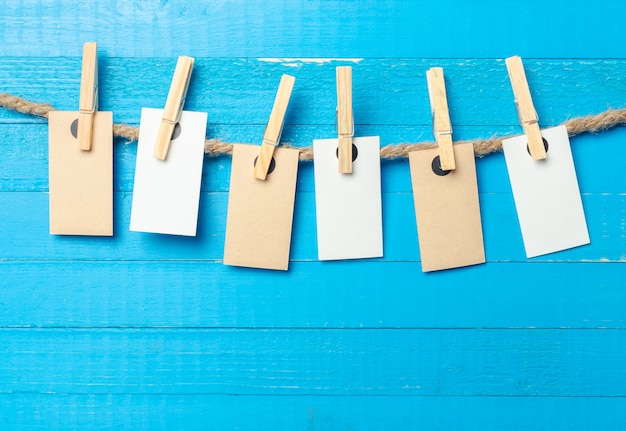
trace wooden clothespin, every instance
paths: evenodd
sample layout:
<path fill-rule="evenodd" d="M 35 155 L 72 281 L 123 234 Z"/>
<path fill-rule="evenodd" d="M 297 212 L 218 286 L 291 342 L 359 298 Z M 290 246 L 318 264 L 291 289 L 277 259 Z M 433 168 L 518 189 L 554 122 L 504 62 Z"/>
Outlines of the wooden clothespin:
<path fill-rule="evenodd" d="M 339 173 L 346 174 L 352 173 L 352 145 L 354 133 L 354 122 L 352 102 L 352 66 L 341 66 L 336 68 L 337 104 L 337 120 L 338 142 L 338 155 Z"/>
<path fill-rule="evenodd" d="M 163 113 L 162 119 L 159 128 L 154 149 L 154 157 L 161 160 L 165 160 L 167 156 L 172 136 L 176 125 L 179 120 L 182 113 L 194 63 L 194 58 L 181 55 L 178 59 Z"/>
<path fill-rule="evenodd" d="M 281 134 L 288 105 L 295 81 L 295 77 L 285 74 L 281 78 L 272 110 L 264 134 L 259 156 L 254 167 L 254 174 L 255 178 L 262 180 L 266 179 L 271 161 L 276 147 L 279 143 Z"/>
<path fill-rule="evenodd" d="M 452 138 L 452 129 L 449 114 L 444 77 L 443 69 L 439 67 L 428 69 L 426 75 L 433 121 L 433 134 L 436 140 L 439 150 L 440 165 L 442 170 L 447 171 L 455 169 L 455 162 Z"/>
<path fill-rule="evenodd" d="M 526 136 L 528 140 L 528 146 L 531 156 L 536 160 L 546 159 L 546 153 L 538 122 L 538 116 L 533 104 L 529 88 L 522 61 L 519 56 L 514 56 L 506 59 L 506 64 L 515 99 L 519 120 Z"/>
<path fill-rule="evenodd" d="M 80 93 L 79 106 L 79 112 L 77 132 L 77 139 L 79 144 L 79 148 L 84 151 L 90 151 L 92 144 L 94 119 L 98 106 L 98 74 L 97 51 L 97 42 L 88 42 L 84 44 L 83 51 Z"/>

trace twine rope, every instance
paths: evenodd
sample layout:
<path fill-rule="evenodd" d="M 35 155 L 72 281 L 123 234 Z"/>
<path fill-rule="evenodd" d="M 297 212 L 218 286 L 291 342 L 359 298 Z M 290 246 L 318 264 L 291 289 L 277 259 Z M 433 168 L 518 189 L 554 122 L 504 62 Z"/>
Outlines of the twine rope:
<path fill-rule="evenodd" d="M 616 127 L 626 125 L 626 109 L 610 109 L 598 114 L 570 119 L 561 124 L 566 126 L 569 137 L 585 133 L 596 133 Z M 56 109 L 48 103 L 37 103 L 6 93 L 0 93 L 0 106 L 21 113 L 44 118 L 48 118 L 49 112 Z M 389 159 L 408 158 L 408 152 L 433 148 L 437 145 L 430 142 L 391 144 L 381 147 L 380 154 L 382 159 Z M 487 139 L 479 139 L 458 141 L 454 143 L 473 143 L 476 157 L 482 157 L 500 151 L 502 147 L 502 140 L 507 137 L 494 137 Z M 205 153 L 211 156 L 232 155 L 233 144 L 215 138 L 205 140 Z M 113 124 L 113 135 L 123 138 L 130 142 L 139 140 L 139 129 L 126 124 Z M 301 161 L 313 161 L 313 152 L 312 147 L 291 147 L 299 150 L 299 157 Z M 290 147 L 287 143 L 284 147 Z"/>

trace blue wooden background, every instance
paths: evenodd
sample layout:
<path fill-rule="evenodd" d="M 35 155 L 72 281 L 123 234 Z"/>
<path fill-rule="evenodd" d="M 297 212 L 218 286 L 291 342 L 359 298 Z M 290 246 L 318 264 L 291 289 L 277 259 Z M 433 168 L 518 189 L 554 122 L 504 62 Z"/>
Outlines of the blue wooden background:
<path fill-rule="evenodd" d="M 431 274 L 421 273 L 408 164 L 405 160 L 383 162 L 384 259 L 343 262 L 317 262 L 312 164 L 300 164 L 290 268 L 287 273 L 229 267 L 222 264 L 230 158 L 205 158 L 198 237 L 184 238 L 128 232 L 136 143 L 115 142 L 115 236 L 111 238 L 60 237 L 48 235 L 47 127 L 44 121 L 0 109 L 0 303 L 0 429 L 252 429 L 285 430 L 522 429 L 613 430 L 626 428 L 626 288 L 624 284 L 626 249 L 626 128 L 571 139 L 591 240 L 590 246 L 526 260 L 502 153 L 479 159 L 477 165 L 487 264 Z M 356 135 L 380 135 L 382 144 L 432 140 L 425 72 L 430 66 L 444 66 L 455 140 L 520 133 L 503 57 L 522 55 L 542 127 L 556 125 L 569 118 L 626 106 L 626 65 L 622 32 L 626 6 L 624 1 L 591 2 L 578 0 L 468 1 L 209 0 L 118 0 L 104 1 L 0 0 L 0 90 L 69 110 L 77 110 L 82 42 L 99 41 L 101 110 L 114 110 L 114 121 L 138 125 L 141 107 L 163 107 L 177 55 L 197 57 L 186 109 L 209 112 L 208 136 L 235 142 L 260 143 L 281 73 L 298 77 L 282 140 L 302 147 L 335 134 L 335 66 L 353 65 Z"/>

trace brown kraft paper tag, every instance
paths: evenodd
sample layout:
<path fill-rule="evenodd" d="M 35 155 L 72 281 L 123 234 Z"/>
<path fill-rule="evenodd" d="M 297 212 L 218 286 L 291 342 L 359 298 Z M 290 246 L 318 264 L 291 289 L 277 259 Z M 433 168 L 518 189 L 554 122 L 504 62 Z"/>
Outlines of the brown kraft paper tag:
<path fill-rule="evenodd" d="M 259 154 L 260 146 L 235 144 L 233 150 L 224 257 L 224 264 L 229 265 L 280 270 L 288 270 L 299 153 L 298 149 L 277 148 L 274 153 L 274 161 L 270 166 L 269 173 L 265 181 L 254 178 L 254 163 Z"/>
<path fill-rule="evenodd" d="M 92 146 L 90 151 L 81 151 L 76 136 L 78 112 L 50 111 L 49 117 L 49 217 L 51 234 L 109 236 L 113 235 L 113 150 L 112 113 L 99 111 L 95 113 Z"/>
<path fill-rule="evenodd" d="M 456 169 L 447 173 L 441 170 L 438 157 L 438 149 L 409 152 L 409 157 L 422 268 L 423 272 L 433 271 L 484 263 L 485 257 L 473 145 L 468 143 L 454 145 Z"/>

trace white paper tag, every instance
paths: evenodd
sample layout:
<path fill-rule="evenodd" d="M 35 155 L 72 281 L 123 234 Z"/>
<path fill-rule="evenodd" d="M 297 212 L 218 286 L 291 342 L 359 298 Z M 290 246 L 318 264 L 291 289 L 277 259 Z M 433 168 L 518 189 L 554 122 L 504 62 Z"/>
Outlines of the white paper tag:
<path fill-rule="evenodd" d="M 378 137 L 362 137 L 353 139 L 353 156 L 357 154 L 351 175 L 338 173 L 338 139 L 313 140 L 318 249 L 319 260 L 333 260 L 382 257 L 383 253 L 380 160 L 380 145 Z"/>
<path fill-rule="evenodd" d="M 506 163 L 511 184 L 527 257 L 534 257 L 583 245 L 590 242 L 567 131 L 565 125 L 540 131 L 548 144 L 547 159 L 538 161 L 533 159 L 527 149 L 527 139 L 524 135 L 503 140 L 503 147 Z"/>
<path fill-rule="evenodd" d="M 131 214 L 130 230 L 134 231 L 191 236 L 196 235 L 199 202 L 207 118 L 207 113 L 183 111 L 182 115 L 171 142 L 166 160 L 162 161 L 154 157 L 154 147 L 157 133 L 162 116 L 163 109 L 142 108 Z"/>

